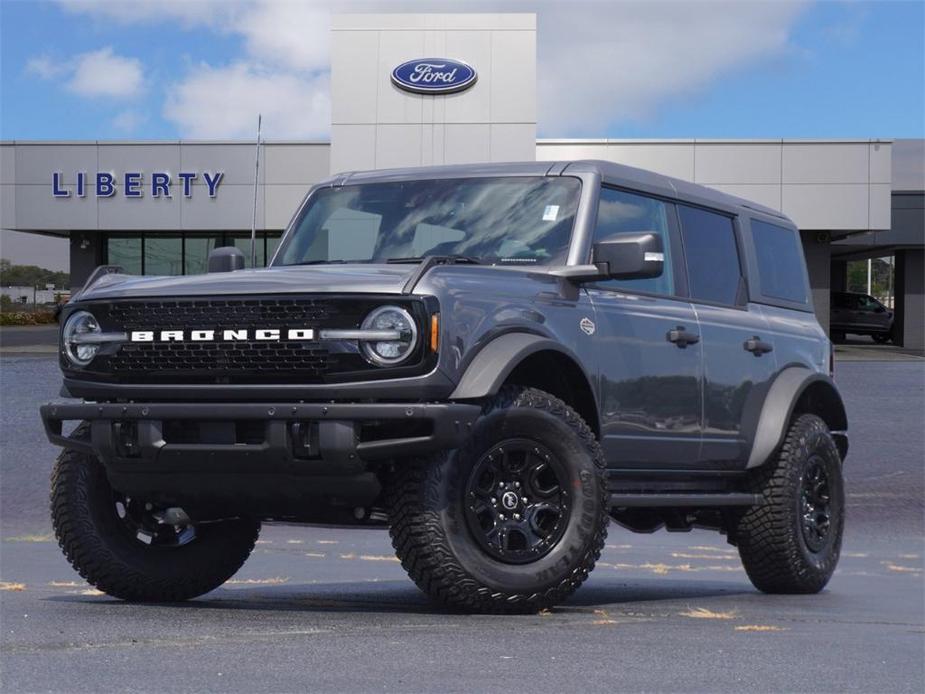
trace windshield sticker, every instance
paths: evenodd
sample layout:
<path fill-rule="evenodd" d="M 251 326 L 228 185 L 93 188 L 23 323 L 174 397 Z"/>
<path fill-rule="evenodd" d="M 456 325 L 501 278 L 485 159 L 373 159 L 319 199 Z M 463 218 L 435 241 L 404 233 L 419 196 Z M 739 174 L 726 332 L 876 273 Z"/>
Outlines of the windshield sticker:
<path fill-rule="evenodd" d="M 543 221 L 556 221 L 558 217 L 559 209 L 559 205 L 547 205 L 544 210 L 543 217 L 542 216 Z"/>

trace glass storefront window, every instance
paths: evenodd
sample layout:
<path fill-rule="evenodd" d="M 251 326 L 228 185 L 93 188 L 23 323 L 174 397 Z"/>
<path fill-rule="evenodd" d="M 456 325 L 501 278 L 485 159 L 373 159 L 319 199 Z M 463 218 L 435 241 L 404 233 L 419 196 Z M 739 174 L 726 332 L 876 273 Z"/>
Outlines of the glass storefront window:
<path fill-rule="evenodd" d="M 246 236 L 236 235 L 226 238 L 226 245 L 232 245 L 240 249 L 245 257 L 245 267 L 251 267 L 251 240 L 249 232 Z M 265 233 L 258 232 L 256 238 L 256 251 L 257 267 L 264 267 L 266 264 L 265 241 Z"/>
<path fill-rule="evenodd" d="M 112 233 L 106 236 L 105 251 L 108 263 L 122 266 L 128 274 L 162 275 L 201 274 L 208 272 L 208 254 L 217 247 L 234 246 L 241 250 L 245 257 L 246 266 L 250 267 L 251 246 L 249 233 L 193 233 L 187 234 L 142 232 L 131 234 Z M 257 266 L 264 267 L 279 245 L 281 234 L 277 232 L 257 232 Z"/>
<path fill-rule="evenodd" d="M 139 234 L 127 235 L 112 234 L 108 236 L 107 255 L 107 263 L 111 265 L 117 265 L 122 267 L 126 273 L 138 275 L 142 274 L 142 238 Z"/>
<path fill-rule="evenodd" d="M 176 275 L 183 274 L 182 258 L 183 248 L 182 250 L 183 238 L 179 235 L 164 235 L 146 234 L 144 238 L 144 275 Z"/>
<path fill-rule="evenodd" d="M 184 274 L 202 274 L 207 272 L 208 266 L 208 255 L 215 248 L 222 245 L 221 234 L 192 234 L 184 236 L 185 248 Z"/>
<path fill-rule="evenodd" d="M 267 232 L 266 245 L 266 258 L 268 263 L 270 259 L 272 259 L 281 241 L 281 233 L 277 232 Z"/>

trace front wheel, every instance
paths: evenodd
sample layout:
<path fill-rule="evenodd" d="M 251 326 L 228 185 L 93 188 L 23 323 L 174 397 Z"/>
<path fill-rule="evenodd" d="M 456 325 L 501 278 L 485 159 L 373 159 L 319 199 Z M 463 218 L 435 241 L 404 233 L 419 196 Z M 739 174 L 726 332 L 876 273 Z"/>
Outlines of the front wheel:
<path fill-rule="evenodd" d="M 754 491 L 761 495 L 761 503 L 751 508 L 740 517 L 734 531 L 741 559 L 751 581 L 760 590 L 770 593 L 817 593 L 824 587 L 832 576 L 839 558 L 844 525 L 844 486 L 841 460 L 835 443 L 824 421 L 814 414 L 801 414 L 791 425 L 779 454 L 756 471 L 753 479 Z"/>
<path fill-rule="evenodd" d="M 555 397 L 533 388 L 506 387 L 485 409 L 466 445 L 460 450 L 426 459 L 402 462 L 390 482 L 388 496 L 393 545 L 408 574 L 424 592 L 443 605 L 475 612 L 530 612 L 564 601 L 587 577 L 605 544 L 607 518 L 603 454 L 590 428 L 573 409 Z"/>
<path fill-rule="evenodd" d="M 886 344 L 890 342 L 892 338 L 891 333 L 873 333 L 872 337 L 875 343 L 880 344 Z"/>
<path fill-rule="evenodd" d="M 51 480 L 51 508 L 54 530 L 60 545 L 70 563 L 92 585 L 111 596 L 128 601 L 147 602 L 170 602 L 187 600 L 217 588 L 240 568 L 254 547 L 260 528 L 260 523 L 246 518 L 194 525 L 179 509 L 163 509 L 139 499 L 127 497 L 110 488 L 102 462 L 92 456 L 69 449 L 62 452 L 55 464 Z M 88 431 L 85 424 L 74 433 L 76 437 L 86 439 Z"/>

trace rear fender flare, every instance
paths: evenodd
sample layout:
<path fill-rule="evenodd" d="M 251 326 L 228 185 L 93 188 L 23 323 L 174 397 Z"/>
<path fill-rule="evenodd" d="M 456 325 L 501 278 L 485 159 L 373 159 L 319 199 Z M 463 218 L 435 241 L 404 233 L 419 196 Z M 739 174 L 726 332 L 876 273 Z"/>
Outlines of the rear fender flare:
<path fill-rule="evenodd" d="M 847 417 L 843 402 L 832 379 L 826 375 L 806 368 L 793 366 L 783 369 L 774 380 L 765 398 L 754 434 L 746 469 L 755 468 L 767 462 L 783 442 L 797 405 L 805 395 L 814 395 L 818 406 L 806 411 L 816 414 L 824 420 L 834 434 L 842 460 L 847 453 Z"/>

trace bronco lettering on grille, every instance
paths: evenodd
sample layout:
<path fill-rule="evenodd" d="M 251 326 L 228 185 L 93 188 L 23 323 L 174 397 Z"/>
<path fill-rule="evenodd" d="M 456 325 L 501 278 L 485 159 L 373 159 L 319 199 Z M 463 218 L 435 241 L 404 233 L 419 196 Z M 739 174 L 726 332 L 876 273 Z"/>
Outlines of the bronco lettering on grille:
<path fill-rule="evenodd" d="M 254 340 L 261 341 L 308 341 L 314 339 L 314 330 L 309 328 L 302 328 L 283 330 L 275 328 L 271 329 L 236 329 L 214 330 L 209 329 L 197 330 L 189 330 L 131 331 L 130 336 L 130 342 L 204 342 L 225 341 L 229 342 Z"/>

